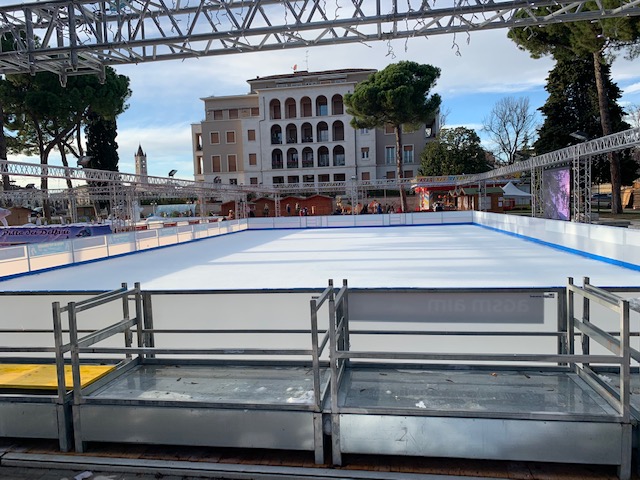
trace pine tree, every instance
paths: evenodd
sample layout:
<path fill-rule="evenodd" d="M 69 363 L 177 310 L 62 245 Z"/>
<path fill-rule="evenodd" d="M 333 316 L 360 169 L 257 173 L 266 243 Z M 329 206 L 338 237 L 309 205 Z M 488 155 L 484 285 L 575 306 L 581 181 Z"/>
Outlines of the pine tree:
<path fill-rule="evenodd" d="M 87 138 L 87 154 L 91 159 L 88 167 L 103 170 L 118 171 L 119 156 L 117 151 L 118 145 L 116 141 L 117 131 L 117 125 L 115 120 L 107 119 L 97 114 L 90 114 L 86 124 L 85 131 Z"/>
<path fill-rule="evenodd" d="M 538 132 L 538 140 L 533 144 L 537 154 L 547 153 L 583 141 L 575 138 L 571 134 L 575 132 L 581 132 L 589 138 L 595 138 L 601 135 L 598 92 L 596 87 L 593 62 L 590 55 L 571 57 L 561 57 L 547 79 L 546 89 L 550 95 L 544 105 L 539 109 L 545 118 L 544 122 Z M 631 128 L 623 119 L 624 111 L 617 102 L 621 97 L 621 91 L 611 79 L 609 65 L 603 65 L 604 85 L 610 107 L 609 112 L 613 133 Z M 594 159 L 592 175 L 593 180 L 599 183 L 610 182 L 610 169 L 605 155 Z M 637 166 L 628 155 L 621 155 L 621 176 L 622 184 L 630 184 L 637 175 Z"/>

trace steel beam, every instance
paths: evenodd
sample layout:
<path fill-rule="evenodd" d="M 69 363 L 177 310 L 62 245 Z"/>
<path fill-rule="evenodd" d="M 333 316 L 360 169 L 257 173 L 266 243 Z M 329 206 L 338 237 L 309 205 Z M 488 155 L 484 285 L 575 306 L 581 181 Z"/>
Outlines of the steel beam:
<path fill-rule="evenodd" d="M 509 1 L 475 0 L 413 1 L 401 2 L 385 0 L 337 0 L 330 2 L 323 0 L 197 0 L 191 3 L 137 0 L 98 1 L 92 0 L 48 0 L 0 7 L 0 33 L 11 34 L 15 40 L 11 51 L 0 51 L 0 74 L 48 71 L 58 73 L 63 80 L 68 75 L 92 72 L 103 74 L 105 66 L 260 51 L 278 50 L 300 47 L 393 40 L 444 34 L 465 33 L 482 30 L 546 25 L 555 23 L 640 15 L 640 0 L 620 0 L 613 6 L 606 6 L 604 2 L 588 2 L 584 0 L 521 0 Z"/>

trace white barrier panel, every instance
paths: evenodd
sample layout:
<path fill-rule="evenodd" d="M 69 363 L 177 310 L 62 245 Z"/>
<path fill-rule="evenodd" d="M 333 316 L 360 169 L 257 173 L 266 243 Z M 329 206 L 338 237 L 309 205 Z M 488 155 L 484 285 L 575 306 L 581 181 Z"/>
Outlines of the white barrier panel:
<path fill-rule="evenodd" d="M 31 271 L 45 269 L 74 263 L 74 259 L 72 247 L 72 242 L 68 240 L 28 245 L 29 265 Z"/>
<path fill-rule="evenodd" d="M 107 240 L 106 236 L 98 236 L 94 237 L 89 237 L 73 240 L 72 245 L 74 256 L 74 262 L 80 262 L 93 260 L 95 259 L 107 257 L 109 254 L 107 247 Z"/>
<path fill-rule="evenodd" d="M 129 232 L 127 233 L 118 233 L 112 234 L 107 237 L 108 249 L 108 256 L 114 256 L 134 252 L 136 251 L 136 247 L 135 232 Z"/>
<path fill-rule="evenodd" d="M 145 230 L 143 231 L 136 232 L 137 249 L 142 250 L 146 249 L 153 248 L 160 246 L 158 239 L 158 230 Z"/>
<path fill-rule="evenodd" d="M 1 248 L 0 251 L 0 271 L 2 271 L 4 275 L 15 275 L 29 270 L 29 260 L 26 246 L 20 244 L 20 246 Z"/>
<path fill-rule="evenodd" d="M 507 232 L 512 233 L 564 248 L 578 251 L 588 254 L 640 267 L 640 230 L 627 229 L 618 227 L 604 226 L 519 216 L 498 214 L 483 212 L 473 212 L 474 223 Z"/>

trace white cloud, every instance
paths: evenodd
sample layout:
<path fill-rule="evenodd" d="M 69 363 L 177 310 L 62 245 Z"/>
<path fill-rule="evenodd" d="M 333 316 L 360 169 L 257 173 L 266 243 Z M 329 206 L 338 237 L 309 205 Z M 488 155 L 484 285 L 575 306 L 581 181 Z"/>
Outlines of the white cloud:
<path fill-rule="evenodd" d="M 626 95 L 640 93 L 640 82 L 639 82 L 626 86 L 623 90 L 623 94 Z"/>
<path fill-rule="evenodd" d="M 463 127 L 468 129 L 475 130 L 477 134 L 478 133 L 483 129 L 483 125 L 479 123 L 468 123 L 464 124 L 447 124 L 443 127 L 449 129 L 454 129 L 459 127 Z"/>

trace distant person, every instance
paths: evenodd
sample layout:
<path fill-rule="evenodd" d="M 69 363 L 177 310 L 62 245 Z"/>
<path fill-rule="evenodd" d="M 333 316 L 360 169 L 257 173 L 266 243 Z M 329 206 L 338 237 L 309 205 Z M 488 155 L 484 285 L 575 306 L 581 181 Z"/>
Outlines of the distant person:
<path fill-rule="evenodd" d="M 290 204 L 286 204 L 286 210 L 287 216 L 290 216 L 291 214 L 291 208 Z"/>
<path fill-rule="evenodd" d="M 264 217 L 268 217 L 269 215 L 269 208 L 268 204 L 265 204 L 263 210 L 263 215 Z"/>
<path fill-rule="evenodd" d="M 233 210 L 229 210 L 228 216 L 228 220 L 233 220 L 235 216 L 234 212 Z"/>
<path fill-rule="evenodd" d="M 42 224 L 42 220 L 40 214 L 37 214 L 36 216 L 35 225 L 37 226 L 41 226 Z"/>
<path fill-rule="evenodd" d="M 7 221 L 6 218 L 7 217 L 11 214 L 11 211 L 7 209 L 1 208 L 0 209 L 0 221 L 4 227 L 8 227 L 9 226 Z"/>

